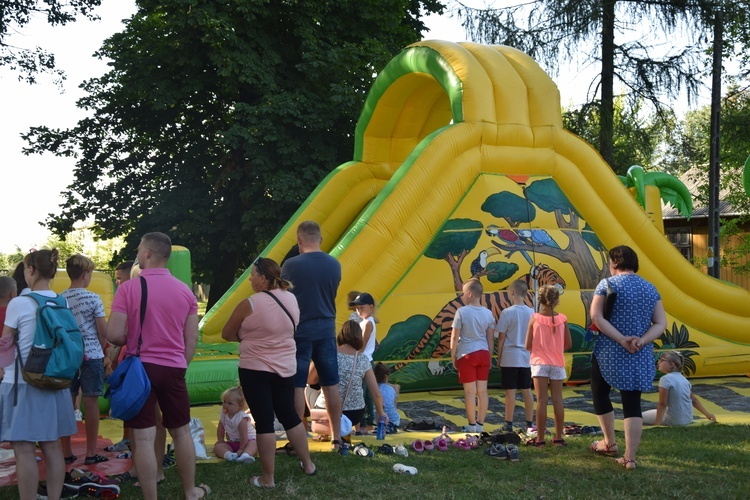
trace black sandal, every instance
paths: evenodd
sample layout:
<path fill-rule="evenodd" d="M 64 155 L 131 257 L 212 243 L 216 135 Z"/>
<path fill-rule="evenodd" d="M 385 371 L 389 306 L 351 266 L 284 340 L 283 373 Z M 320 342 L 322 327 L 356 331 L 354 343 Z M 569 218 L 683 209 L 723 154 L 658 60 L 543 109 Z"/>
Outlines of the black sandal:
<path fill-rule="evenodd" d="M 89 456 L 85 457 L 84 464 L 87 465 L 95 464 L 105 462 L 110 460 L 106 457 L 98 454 L 93 455 L 95 456 Z"/>
<path fill-rule="evenodd" d="M 77 456 L 74 455 L 70 455 L 72 456 L 66 457 L 64 459 L 65 464 L 71 464 L 77 460 Z"/>

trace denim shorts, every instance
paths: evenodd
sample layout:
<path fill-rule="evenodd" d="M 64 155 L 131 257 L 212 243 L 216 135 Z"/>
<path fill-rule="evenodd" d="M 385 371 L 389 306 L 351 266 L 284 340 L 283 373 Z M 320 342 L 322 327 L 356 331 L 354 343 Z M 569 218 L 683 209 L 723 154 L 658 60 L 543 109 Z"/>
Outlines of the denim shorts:
<path fill-rule="evenodd" d="M 307 381 L 310 361 L 312 360 L 318 373 L 321 386 L 333 386 L 339 384 L 337 349 L 336 338 L 332 335 L 322 339 L 310 339 L 302 337 L 295 338 L 297 349 L 296 355 L 297 363 L 297 372 L 295 376 L 295 387 L 300 388 L 305 388 Z"/>
<path fill-rule="evenodd" d="M 103 358 L 93 359 L 84 360 L 79 370 L 71 383 L 70 390 L 73 395 L 77 395 L 80 388 L 82 391 L 82 395 L 86 397 L 97 397 L 103 395 L 104 388 L 105 372 L 103 364 Z"/>

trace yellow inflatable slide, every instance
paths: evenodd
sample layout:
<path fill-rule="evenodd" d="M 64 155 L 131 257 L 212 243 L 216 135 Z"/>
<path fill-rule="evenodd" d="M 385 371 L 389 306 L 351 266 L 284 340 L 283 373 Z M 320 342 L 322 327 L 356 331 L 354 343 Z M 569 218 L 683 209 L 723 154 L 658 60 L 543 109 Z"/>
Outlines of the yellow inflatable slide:
<path fill-rule="evenodd" d="M 594 149 L 562 127 L 558 87 L 530 57 L 510 47 L 424 40 L 405 49 L 386 66 L 374 83 L 357 126 L 353 161 L 337 167 L 325 178 L 262 254 L 280 262 L 296 242 L 295 228 L 302 220 L 315 220 L 322 226 L 324 249 L 341 261 L 343 276 L 337 300 L 339 325 L 349 316 L 345 297 L 350 290 L 370 292 L 378 301 L 376 358 L 391 365 L 391 379 L 410 391 L 458 386 L 449 351 L 450 328 L 461 283 L 472 276 L 480 278 L 485 288 L 484 302 L 496 315 L 509 304 L 505 289 L 514 279 L 526 279 L 531 286 L 559 282 L 565 289 L 559 310 L 568 316 L 574 339 L 568 360 L 572 380 L 587 380 L 592 339 L 587 335 L 588 309 L 594 287 L 607 273 L 607 249 L 623 243 L 635 248 L 641 260 L 640 274 L 658 287 L 668 314 L 668 328 L 656 344 L 683 351 L 689 376 L 717 376 L 750 372 L 750 292 L 705 276 L 678 253 Z M 200 323 L 204 342 L 221 342 L 220 329 L 237 303 L 251 293 L 247 271 Z M 660 212 L 650 216 L 660 221 Z"/>

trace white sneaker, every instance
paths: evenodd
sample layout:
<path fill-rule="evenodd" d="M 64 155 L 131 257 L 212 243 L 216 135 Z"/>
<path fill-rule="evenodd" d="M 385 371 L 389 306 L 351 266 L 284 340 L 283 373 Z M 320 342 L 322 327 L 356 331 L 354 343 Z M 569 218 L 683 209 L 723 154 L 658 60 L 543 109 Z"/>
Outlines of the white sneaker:
<path fill-rule="evenodd" d="M 74 412 L 75 420 L 78 422 L 83 421 L 83 416 L 81 411 L 77 409 Z"/>
<path fill-rule="evenodd" d="M 404 457 L 408 457 L 409 455 L 408 451 L 403 444 L 398 444 L 394 449 L 394 454 Z"/>
<path fill-rule="evenodd" d="M 394 472 L 407 475 L 416 475 L 418 472 L 416 468 L 415 467 L 407 466 L 403 464 L 397 463 L 398 464 L 394 464 L 393 468 Z"/>
<path fill-rule="evenodd" d="M 237 457 L 236 461 L 240 463 L 247 464 L 251 464 L 255 462 L 255 458 L 244 452 L 241 456 Z"/>

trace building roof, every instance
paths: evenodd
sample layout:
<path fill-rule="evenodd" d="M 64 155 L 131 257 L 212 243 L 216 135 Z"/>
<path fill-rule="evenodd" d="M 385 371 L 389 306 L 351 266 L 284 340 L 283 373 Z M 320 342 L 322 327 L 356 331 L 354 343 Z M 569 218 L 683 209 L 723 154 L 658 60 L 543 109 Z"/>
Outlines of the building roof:
<path fill-rule="evenodd" d="M 708 207 L 700 203 L 697 198 L 700 188 L 708 182 L 708 173 L 706 169 L 697 167 L 692 167 L 678 177 L 685 185 L 692 196 L 694 205 L 691 218 L 708 218 Z M 720 190 L 719 197 L 719 210 L 721 216 L 738 216 L 742 214 L 726 199 L 730 191 L 730 187 L 725 187 Z M 670 205 L 665 205 L 662 200 L 662 215 L 663 219 L 684 219 L 687 218 L 676 209 Z"/>

